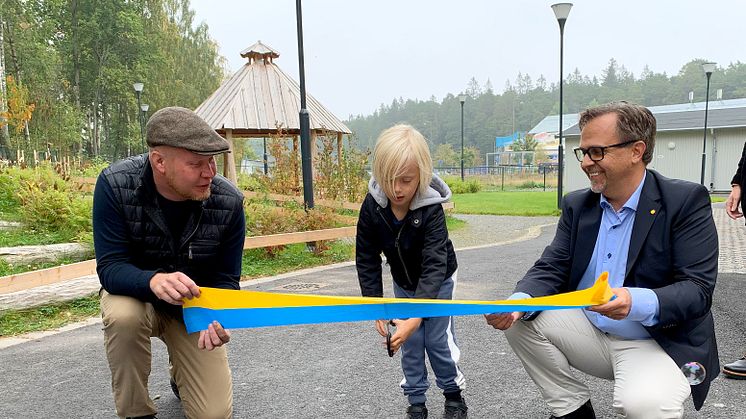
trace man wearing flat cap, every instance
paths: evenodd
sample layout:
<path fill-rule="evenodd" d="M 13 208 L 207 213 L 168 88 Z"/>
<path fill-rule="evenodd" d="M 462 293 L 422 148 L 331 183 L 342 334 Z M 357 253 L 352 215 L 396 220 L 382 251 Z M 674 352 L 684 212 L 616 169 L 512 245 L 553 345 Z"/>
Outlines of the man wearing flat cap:
<path fill-rule="evenodd" d="M 237 188 L 216 172 L 215 155 L 228 152 L 230 145 L 193 111 L 178 107 L 167 107 L 153 114 L 146 126 L 148 153 L 118 161 L 102 171 L 96 183 L 93 208 L 93 231 L 98 273 L 102 287 L 100 294 L 106 352 L 112 376 L 112 385 L 117 414 L 121 417 L 155 417 L 156 408 L 148 393 L 148 380 L 151 362 L 151 337 L 157 337 L 165 343 L 169 352 L 171 384 L 188 418 L 223 418 L 232 416 L 232 382 L 224 344 L 230 340 L 230 333 L 215 321 L 204 332 L 187 334 L 180 309 L 183 301 L 200 295 L 200 286 L 238 290 L 245 230 L 243 196 Z"/>

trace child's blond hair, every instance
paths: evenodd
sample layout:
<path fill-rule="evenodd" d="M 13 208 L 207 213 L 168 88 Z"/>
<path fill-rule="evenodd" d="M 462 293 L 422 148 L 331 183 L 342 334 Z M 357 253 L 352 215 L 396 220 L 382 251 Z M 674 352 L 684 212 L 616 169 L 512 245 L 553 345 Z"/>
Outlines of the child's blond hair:
<path fill-rule="evenodd" d="M 431 156 L 426 140 L 422 134 L 410 125 L 402 124 L 397 124 L 383 131 L 378 138 L 373 153 L 372 171 L 375 179 L 381 186 L 387 197 L 393 196 L 394 181 L 403 174 L 405 164 L 411 161 L 415 162 L 419 170 L 419 177 L 418 194 L 423 194 L 430 185 L 433 169 Z"/>

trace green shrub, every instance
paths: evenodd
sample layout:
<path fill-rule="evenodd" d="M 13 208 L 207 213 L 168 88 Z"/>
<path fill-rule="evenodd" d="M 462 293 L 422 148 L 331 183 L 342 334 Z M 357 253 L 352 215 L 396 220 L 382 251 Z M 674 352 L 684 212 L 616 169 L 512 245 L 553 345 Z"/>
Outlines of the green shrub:
<path fill-rule="evenodd" d="M 532 180 L 527 180 L 517 185 L 516 188 L 521 189 L 534 189 L 543 188 L 544 186 L 543 184 Z"/>
<path fill-rule="evenodd" d="M 16 167 L 11 167 L 0 169 L 0 211 L 5 212 L 18 212 L 18 207 L 22 205 L 23 201 L 20 195 L 25 185 L 30 184 L 35 184 L 44 185 L 44 189 L 49 188 L 64 191 L 68 189 L 67 185 L 64 179 L 53 170 L 51 166 L 46 165 L 31 169 L 23 169 Z"/>
<path fill-rule="evenodd" d="M 238 188 L 243 191 L 262 192 L 268 192 L 269 188 L 267 182 L 267 178 L 262 174 L 253 174 L 249 175 L 244 173 L 238 173 L 237 180 Z"/>
<path fill-rule="evenodd" d="M 110 163 L 100 158 L 97 157 L 92 160 L 79 165 L 80 166 L 73 169 L 71 174 L 74 176 L 85 177 L 90 177 L 97 178 L 102 171 L 110 165 Z"/>
<path fill-rule="evenodd" d="M 287 202 L 281 206 L 265 205 L 262 201 L 252 200 L 246 200 L 245 205 L 247 224 L 247 236 L 256 236 L 285 233 L 315 230 L 337 227 L 344 224 L 333 209 L 320 207 L 305 211 L 300 204 L 293 202 Z M 264 252 L 271 258 L 287 246 L 265 247 Z M 318 243 L 314 251 L 323 251 L 329 247 L 323 243 Z"/>
<path fill-rule="evenodd" d="M 6 214 L 7 213 L 14 212 L 20 204 L 19 198 L 17 194 L 19 187 L 20 169 L 11 167 L 0 170 L 0 213 Z"/>
<path fill-rule="evenodd" d="M 453 194 L 478 193 L 482 188 L 481 183 L 476 179 L 466 179 L 462 182 L 459 177 L 450 176 L 443 178 L 450 188 Z"/>
<path fill-rule="evenodd" d="M 71 240 L 86 241 L 90 242 L 92 228 L 91 221 L 92 198 L 81 194 L 69 186 L 64 177 L 60 175 L 50 166 L 41 166 L 33 169 L 8 168 L 0 172 L 0 199 L 3 213 L 16 214 L 17 218 L 23 221 L 24 227 L 27 231 L 50 232 L 55 232 Z"/>
<path fill-rule="evenodd" d="M 256 236 L 331 228 L 343 225 L 335 211 L 329 208 L 320 207 L 314 208 L 306 212 L 299 203 L 288 202 L 280 206 L 266 205 L 260 201 L 252 200 L 246 200 L 245 205 L 247 224 L 247 236 Z"/>
<path fill-rule="evenodd" d="M 92 207 L 92 198 L 79 195 L 63 189 L 59 189 L 39 183 L 29 182 L 21 186 L 19 193 L 21 200 L 20 212 L 27 228 L 44 231 L 68 231 L 74 235 L 92 231 L 91 217 Z"/>

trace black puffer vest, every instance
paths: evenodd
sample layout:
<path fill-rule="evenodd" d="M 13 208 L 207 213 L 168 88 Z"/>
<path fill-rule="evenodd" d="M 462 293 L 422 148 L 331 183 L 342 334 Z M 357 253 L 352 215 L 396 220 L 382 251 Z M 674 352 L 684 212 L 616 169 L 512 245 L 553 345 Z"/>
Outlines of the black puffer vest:
<path fill-rule="evenodd" d="M 210 197 L 201 203 L 189 217 L 181 237 L 173 238 L 158 204 L 152 169 L 147 158 L 147 153 L 114 163 L 102 173 L 111 187 L 122 208 L 129 236 L 129 253 L 133 264 L 142 270 L 155 270 L 163 272 L 183 272 L 201 286 L 210 286 L 211 275 L 221 240 L 226 234 L 226 230 L 236 211 L 242 211 L 243 196 L 238 189 L 222 176 L 217 176 L 212 180 Z"/>

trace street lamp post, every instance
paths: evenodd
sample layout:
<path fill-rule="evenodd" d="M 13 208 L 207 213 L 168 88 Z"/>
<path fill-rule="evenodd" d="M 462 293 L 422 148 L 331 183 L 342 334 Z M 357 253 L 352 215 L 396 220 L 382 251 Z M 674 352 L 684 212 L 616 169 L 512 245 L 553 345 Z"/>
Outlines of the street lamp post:
<path fill-rule="evenodd" d="M 572 3 L 556 3 L 551 6 L 558 22 L 560 31 L 560 52 L 559 97 L 559 132 L 558 155 L 558 178 L 557 207 L 561 209 L 562 200 L 563 178 L 563 91 L 563 39 L 565 23 L 572 7 Z"/>
<path fill-rule="evenodd" d="M 141 115 L 141 138 L 144 138 L 145 134 L 144 132 L 145 126 L 147 122 L 147 113 L 149 109 L 149 104 L 142 104 L 140 105 Z M 143 143 L 143 151 L 146 151 L 145 146 Z"/>
<path fill-rule="evenodd" d="M 460 167 L 461 181 L 464 182 L 464 104 L 467 97 L 463 94 L 459 96 L 459 101 L 461 105 L 461 152 Z"/>
<path fill-rule="evenodd" d="M 701 163 L 701 174 L 700 183 L 704 186 L 705 182 L 704 182 L 706 159 L 707 128 L 708 111 L 709 103 L 709 96 L 710 78 L 716 67 L 716 63 L 710 62 L 705 62 L 702 66 L 706 76 L 706 104 L 704 116 L 704 122 L 703 143 Z"/>
<path fill-rule="evenodd" d="M 306 105 L 306 95 L 305 80 L 304 59 L 303 38 L 301 0 L 296 0 L 297 36 L 299 60 L 300 109 L 299 114 L 301 145 L 302 178 L 303 182 L 304 198 L 304 206 L 309 209 L 314 207 L 311 146 L 310 139 L 310 123 L 309 114 Z"/>
<path fill-rule="evenodd" d="M 144 129 L 142 116 L 141 111 L 142 109 L 141 96 L 144 86 L 143 82 L 137 82 L 133 84 L 134 91 L 135 90 L 138 103 L 138 115 L 140 127 L 141 139 L 141 149 L 143 153 L 145 150 L 144 133 Z"/>

